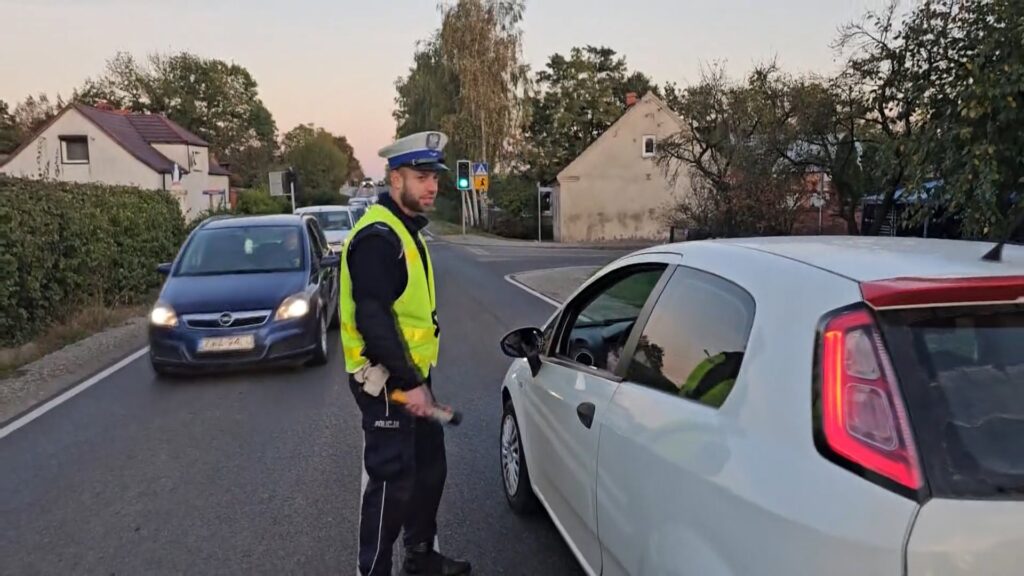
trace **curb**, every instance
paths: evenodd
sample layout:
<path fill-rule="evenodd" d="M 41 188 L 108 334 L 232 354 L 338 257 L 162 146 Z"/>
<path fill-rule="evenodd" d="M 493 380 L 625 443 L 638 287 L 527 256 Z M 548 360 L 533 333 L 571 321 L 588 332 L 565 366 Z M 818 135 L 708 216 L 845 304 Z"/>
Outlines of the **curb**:
<path fill-rule="evenodd" d="M 480 242 L 451 240 L 454 236 L 433 235 L 434 239 L 453 245 L 481 247 L 494 247 L 525 248 L 559 250 L 590 250 L 613 251 L 635 251 L 662 245 L 662 243 L 613 245 L 609 244 L 597 244 L 589 245 L 549 243 L 522 241 L 511 241 Z"/>

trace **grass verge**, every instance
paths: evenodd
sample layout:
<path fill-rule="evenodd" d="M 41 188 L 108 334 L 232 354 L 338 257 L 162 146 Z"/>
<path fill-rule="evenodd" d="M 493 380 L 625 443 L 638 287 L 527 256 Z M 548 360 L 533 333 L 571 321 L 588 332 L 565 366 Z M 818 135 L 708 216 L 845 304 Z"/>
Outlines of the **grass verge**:
<path fill-rule="evenodd" d="M 81 310 L 65 322 L 54 325 L 32 341 L 18 347 L 0 348 L 0 379 L 13 375 L 18 369 L 62 348 L 100 332 L 120 325 L 132 318 L 146 315 L 152 304 L 146 302 L 135 305 L 114 307 L 90 306 Z"/>
<path fill-rule="evenodd" d="M 432 220 L 426 229 L 437 236 L 450 236 L 462 234 L 462 225 L 459 223 L 455 223 L 443 220 Z M 507 240 L 511 239 L 487 231 L 469 226 L 466 226 L 466 235 L 472 234 L 476 236 Z"/>

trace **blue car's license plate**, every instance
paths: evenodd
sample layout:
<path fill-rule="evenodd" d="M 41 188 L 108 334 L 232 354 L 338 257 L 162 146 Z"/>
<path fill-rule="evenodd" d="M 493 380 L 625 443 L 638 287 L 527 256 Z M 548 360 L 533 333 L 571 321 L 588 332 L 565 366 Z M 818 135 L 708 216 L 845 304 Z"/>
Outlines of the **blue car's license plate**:
<path fill-rule="evenodd" d="M 254 336 L 250 334 L 233 336 L 204 338 L 199 342 L 198 352 L 214 352 L 243 351 L 252 350 L 255 346 Z"/>

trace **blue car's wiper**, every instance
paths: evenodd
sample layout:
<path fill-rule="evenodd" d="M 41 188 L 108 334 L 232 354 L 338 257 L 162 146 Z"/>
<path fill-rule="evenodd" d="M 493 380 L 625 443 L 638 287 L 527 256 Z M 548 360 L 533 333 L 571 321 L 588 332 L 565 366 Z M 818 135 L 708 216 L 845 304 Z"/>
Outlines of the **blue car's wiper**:
<path fill-rule="evenodd" d="M 231 270 L 204 272 L 188 273 L 181 274 L 178 276 L 207 276 L 230 275 L 255 274 L 259 274 L 281 272 L 299 271 L 299 269 L 289 268 L 278 268 L 276 269 L 247 269 Z"/>

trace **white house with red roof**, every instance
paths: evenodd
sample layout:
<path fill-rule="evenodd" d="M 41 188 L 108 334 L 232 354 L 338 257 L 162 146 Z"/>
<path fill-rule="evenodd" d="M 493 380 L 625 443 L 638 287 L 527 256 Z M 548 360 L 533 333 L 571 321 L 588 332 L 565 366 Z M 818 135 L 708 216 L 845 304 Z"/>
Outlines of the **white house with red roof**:
<path fill-rule="evenodd" d="M 190 220 L 206 209 L 228 203 L 230 173 L 212 158 L 206 141 L 162 115 L 134 113 L 73 103 L 66 107 L 0 165 L 0 174 L 26 178 L 43 178 L 63 181 L 132 186 L 146 189 L 171 191 L 178 199 L 184 215 Z"/>

